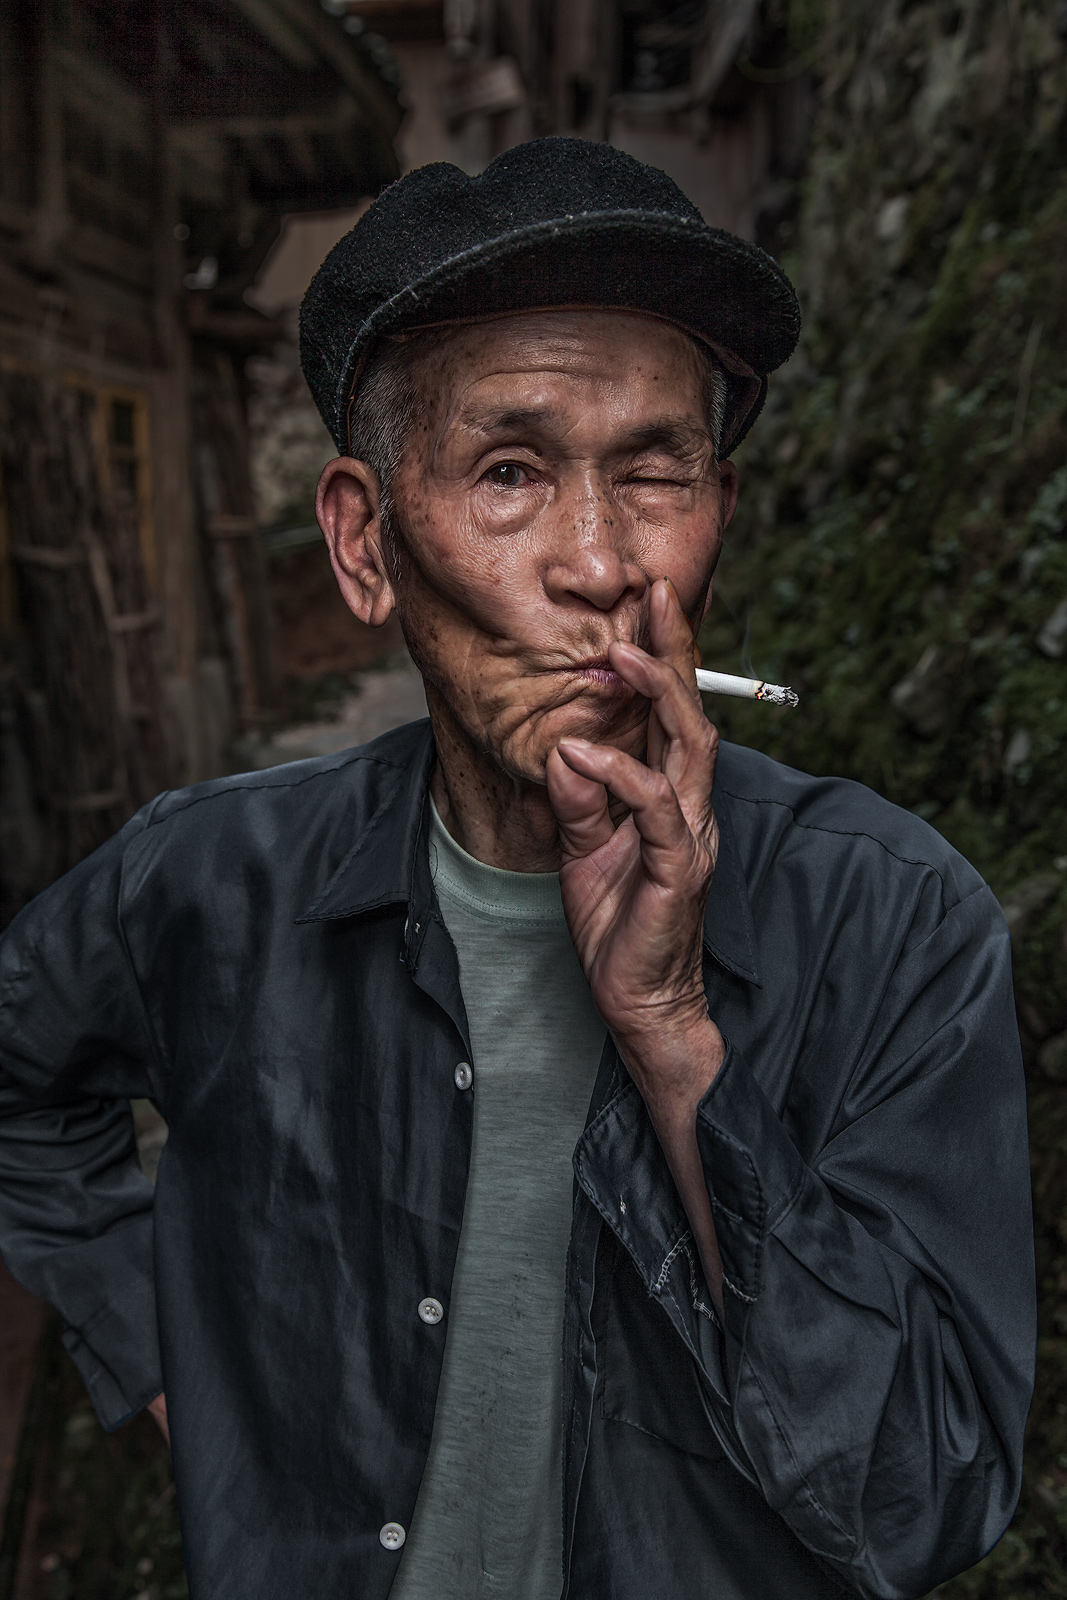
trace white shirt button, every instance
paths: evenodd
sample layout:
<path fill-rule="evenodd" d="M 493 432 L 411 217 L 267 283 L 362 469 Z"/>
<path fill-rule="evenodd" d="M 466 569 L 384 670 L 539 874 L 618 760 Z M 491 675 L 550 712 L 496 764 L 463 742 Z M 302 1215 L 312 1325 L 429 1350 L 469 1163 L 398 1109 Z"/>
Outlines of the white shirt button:
<path fill-rule="evenodd" d="M 458 1090 L 465 1091 L 470 1089 L 473 1081 L 473 1073 L 470 1064 L 464 1060 L 456 1065 L 454 1073 L 454 1081 Z"/>
<path fill-rule="evenodd" d="M 432 1297 L 426 1297 L 418 1303 L 418 1315 L 423 1322 L 430 1325 L 437 1325 L 444 1317 L 444 1308 L 440 1301 Z"/>
<path fill-rule="evenodd" d="M 395 1522 L 386 1522 L 379 1531 L 379 1541 L 385 1549 L 392 1551 L 400 1549 L 406 1541 L 406 1531 L 403 1526 Z"/>

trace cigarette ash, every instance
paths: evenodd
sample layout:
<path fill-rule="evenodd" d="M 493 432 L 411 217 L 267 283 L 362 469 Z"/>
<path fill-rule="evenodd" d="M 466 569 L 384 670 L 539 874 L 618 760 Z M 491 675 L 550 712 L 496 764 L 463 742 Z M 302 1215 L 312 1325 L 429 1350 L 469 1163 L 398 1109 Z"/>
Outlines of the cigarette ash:
<path fill-rule="evenodd" d="M 793 708 L 799 705 L 799 697 L 795 691 L 789 687 L 763 683 L 756 693 L 756 699 L 775 705 Z"/>

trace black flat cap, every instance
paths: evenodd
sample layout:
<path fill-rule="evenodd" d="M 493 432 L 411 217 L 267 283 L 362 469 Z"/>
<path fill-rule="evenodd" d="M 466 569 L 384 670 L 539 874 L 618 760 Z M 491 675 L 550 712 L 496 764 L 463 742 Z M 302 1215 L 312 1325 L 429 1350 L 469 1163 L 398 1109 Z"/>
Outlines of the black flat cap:
<path fill-rule="evenodd" d="M 713 346 L 728 377 L 723 455 L 740 442 L 763 405 L 767 375 L 791 355 L 799 335 L 799 308 L 792 285 L 773 259 L 753 244 L 709 225 L 668 176 L 609 145 L 554 136 L 513 146 L 473 179 L 448 162 L 421 167 L 391 185 L 329 254 L 307 291 L 301 310 L 301 358 L 308 385 L 340 453 L 348 452 L 348 422 L 352 397 L 367 356 L 380 336 L 423 325 L 527 310 L 586 306 L 640 311 L 668 319 Z"/>

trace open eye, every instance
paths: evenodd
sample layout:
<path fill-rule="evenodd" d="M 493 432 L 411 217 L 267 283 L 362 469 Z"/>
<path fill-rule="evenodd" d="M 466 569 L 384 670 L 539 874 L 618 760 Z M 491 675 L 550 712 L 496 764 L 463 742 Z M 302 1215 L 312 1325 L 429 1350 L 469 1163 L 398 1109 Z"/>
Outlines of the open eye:
<path fill-rule="evenodd" d="M 522 466 L 513 462 L 502 461 L 494 464 L 484 474 L 485 479 L 494 485 L 509 489 L 520 487 L 525 477 L 525 472 Z"/>

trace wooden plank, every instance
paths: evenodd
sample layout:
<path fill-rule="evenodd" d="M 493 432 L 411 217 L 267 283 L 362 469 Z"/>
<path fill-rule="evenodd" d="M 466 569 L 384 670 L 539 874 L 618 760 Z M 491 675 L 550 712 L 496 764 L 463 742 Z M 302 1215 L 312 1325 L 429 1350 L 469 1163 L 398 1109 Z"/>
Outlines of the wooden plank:
<path fill-rule="evenodd" d="M 111 497 L 121 490 L 119 457 L 123 455 L 132 463 L 136 482 L 135 509 L 140 531 L 141 552 L 149 593 L 155 598 L 159 589 L 159 561 L 156 537 L 148 394 L 142 385 L 107 384 L 97 389 L 98 404 L 95 416 L 94 441 L 102 478 Z M 130 409 L 133 442 L 128 451 L 122 451 L 109 437 L 109 422 L 113 417 L 116 402 Z M 67 381 L 77 383 L 78 377 L 72 373 Z M 158 610 L 154 604 L 148 610 L 154 615 Z"/>
<path fill-rule="evenodd" d="M 442 93 L 442 110 L 447 120 L 455 121 L 472 114 L 494 115 L 523 106 L 526 99 L 525 89 L 515 63 L 510 57 L 503 56 L 490 61 L 458 66 Z"/>
<path fill-rule="evenodd" d="M 57 54 L 54 36 L 57 19 L 50 9 L 44 15 L 38 115 L 37 202 L 32 253 L 45 268 L 53 265 L 56 248 L 67 227 L 62 115 L 63 67 Z"/>
<path fill-rule="evenodd" d="M 0 641 L 10 642 L 17 639 L 21 631 L 16 602 L 15 573 L 11 555 L 11 539 L 4 492 L 2 470 L 0 466 Z"/>
<path fill-rule="evenodd" d="M 102 125 L 123 142 L 137 144 L 147 152 L 150 141 L 150 123 L 144 93 L 131 88 L 124 79 L 112 72 L 99 57 L 57 42 L 52 47 L 51 53 L 61 85 L 62 103 L 71 105 Z"/>
<path fill-rule="evenodd" d="M 100 209 L 113 211 L 142 229 L 147 233 L 151 232 L 152 215 L 150 206 L 142 199 L 133 197 L 111 178 L 102 178 L 78 166 L 71 165 L 68 170 L 69 191 L 73 201 L 72 208 L 76 212 L 76 200 L 82 195 L 89 204 Z"/>
<path fill-rule="evenodd" d="M 357 96 L 362 110 L 374 128 L 386 138 L 391 138 L 399 127 L 404 112 L 333 18 L 327 16 L 314 0 L 271 0 L 272 5 L 286 16 L 313 44 L 319 55 Z"/>
<path fill-rule="evenodd" d="M 758 10 L 758 0 L 721 0 L 717 6 L 709 10 L 707 32 L 704 44 L 695 54 L 693 65 L 692 100 L 694 104 L 709 101 L 734 61 L 742 44 L 754 21 Z"/>
<path fill-rule="evenodd" d="M 218 615 L 223 618 L 226 643 L 233 669 L 241 720 L 245 729 L 259 725 L 276 711 L 279 693 L 273 620 L 262 549 L 257 539 L 249 474 L 245 417 L 233 360 L 222 350 L 199 350 L 194 391 L 194 427 L 197 444 L 196 456 L 210 550 L 210 568 Z"/>
<path fill-rule="evenodd" d="M 6 231 L 23 235 L 31 230 L 33 223 L 33 213 L 30 208 L 6 198 L 0 198 L 0 226 Z"/>
<path fill-rule="evenodd" d="M 154 280 L 152 253 L 149 249 L 132 245 L 88 224 L 76 224 L 66 232 L 62 245 L 63 253 L 82 265 L 106 274 L 145 291 L 151 291 Z"/>
<path fill-rule="evenodd" d="M 236 0 L 237 7 L 263 36 L 268 39 L 277 51 L 294 66 L 303 70 L 315 70 L 319 65 L 318 56 L 301 35 L 269 0 Z"/>
<path fill-rule="evenodd" d="M 257 115 L 206 116 L 202 118 L 184 118 L 176 120 L 171 127 L 171 136 L 180 136 L 188 132 L 202 133 L 209 131 L 244 138 L 309 136 L 318 133 L 327 133 L 341 126 L 347 127 L 361 120 L 358 107 L 349 94 L 339 94 L 320 110 L 283 116 Z"/>
<path fill-rule="evenodd" d="M 30 653 L 33 685 L 45 709 L 33 751 L 37 789 L 48 805 L 56 872 L 69 866 L 109 835 L 130 811 L 171 782 L 173 741 L 156 652 L 153 609 L 142 553 L 140 519 L 134 487 L 115 482 L 109 490 L 98 452 L 98 400 L 94 393 L 30 374 L 9 372 L 0 385 L 4 405 L 0 439 L 7 512 Z"/>

